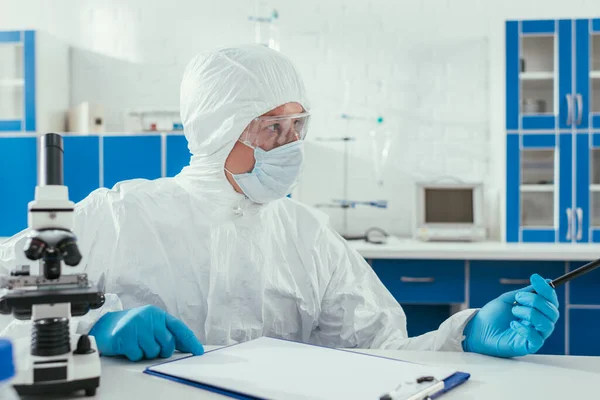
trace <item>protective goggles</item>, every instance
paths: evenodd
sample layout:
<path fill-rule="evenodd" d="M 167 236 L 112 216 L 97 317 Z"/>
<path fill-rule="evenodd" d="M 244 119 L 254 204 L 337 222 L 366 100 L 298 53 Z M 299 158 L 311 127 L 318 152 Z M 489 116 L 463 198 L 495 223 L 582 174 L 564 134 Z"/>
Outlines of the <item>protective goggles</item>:
<path fill-rule="evenodd" d="M 297 114 L 273 117 L 274 116 L 264 116 L 258 117 L 252 120 L 240 138 L 241 142 L 254 149 L 259 148 L 268 151 L 292 142 L 305 139 L 307 131 L 310 117 L 310 113 L 305 112 Z"/>

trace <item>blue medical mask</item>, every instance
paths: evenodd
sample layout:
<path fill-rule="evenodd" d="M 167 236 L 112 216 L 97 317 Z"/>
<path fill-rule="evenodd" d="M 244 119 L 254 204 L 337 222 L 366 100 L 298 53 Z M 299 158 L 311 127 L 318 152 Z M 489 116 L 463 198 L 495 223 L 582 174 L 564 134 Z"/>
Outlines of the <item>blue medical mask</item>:
<path fill-rule="evenodd" d="M 268 151 L 263 150 L 259 147 L 254 148 L 255 165 L 252 171 L 248 173 L 238 174 L 234 174 L 227 170 L 226 171 L 231 174 L 244 193 L 248 198 L 256 203 L 264 204 L 286 196 L 291 192 L 298 182 L 301 173 L 304 156 L 304 141 L 299 140 L 284 145 Z"/>

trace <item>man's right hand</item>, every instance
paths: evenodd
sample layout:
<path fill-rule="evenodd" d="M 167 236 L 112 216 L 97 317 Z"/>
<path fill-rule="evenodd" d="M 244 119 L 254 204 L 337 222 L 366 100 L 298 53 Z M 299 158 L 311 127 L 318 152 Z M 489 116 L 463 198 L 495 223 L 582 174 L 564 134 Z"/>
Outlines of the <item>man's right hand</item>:
<path fill-rule="evenodd" d="M 138 361 L 142 359 L 153 359 L 157 357 L 166 358 L 170 357 L 176 349 L 181 352 L 196 355 L 201 355 L 205 352 L 203 346 L 191 330 L 182 322 L 159 308 L 151 305 L 117 312 L 107 313 L 94 325 L 89 334 L 95 338 L 100 355 L 109 356 L 123 355 L 133 361 Z"/>

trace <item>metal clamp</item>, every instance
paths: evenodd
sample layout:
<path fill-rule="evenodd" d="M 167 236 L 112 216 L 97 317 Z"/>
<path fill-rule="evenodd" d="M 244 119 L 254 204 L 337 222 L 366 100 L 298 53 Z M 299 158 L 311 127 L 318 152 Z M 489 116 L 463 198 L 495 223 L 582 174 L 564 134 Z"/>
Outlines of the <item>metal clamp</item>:
<path fill-rule="evenodd" d="M 582 241 L 582 231 L 583 215 L 583 211 L 582 209 L 578 207 L 576 210 L 578 221 L 578 230 L 576 240 L 580 241 L 581 239 Z"/>
<path fill-rule="evenodd" d="M 567 223 L 567 227 L 568 227 L 566 236 L 566 240 L 572 240 L 571 227 L 572 229 L 572 209 L 568 207 L 566 211 L 568 220 Z"/>
<path fill-rule="evenodd" d="M 582 95 L 578 93 L 577 92 L 576 97 L 578 105 L 578 113 L 576 125 L 578 126 L 581 124 L 582 120 L 583 108 L 583 104 Z"/>
<path fill-rule="evenodd" d="M 573 109 L 572 96 L 571 94 L 567 94 L 566 96 L 568 108 L 567 125 L 568 126 L 570 126 L 572 123 Z"/>
<path fill-rule="evenodd" d="M 403 282 L 408 283 L 431 283 L 435 281 L 434 277 L 409 277 L 403 276 L 399 279 Z"/>
<path fill-rule="evenodd" d="M 500 284 L 505 285 L 528 285 L 530 284 L 530 280 L 526 279 L 516 279 L 504 278 L 500 278 L 499 280 Z"/>

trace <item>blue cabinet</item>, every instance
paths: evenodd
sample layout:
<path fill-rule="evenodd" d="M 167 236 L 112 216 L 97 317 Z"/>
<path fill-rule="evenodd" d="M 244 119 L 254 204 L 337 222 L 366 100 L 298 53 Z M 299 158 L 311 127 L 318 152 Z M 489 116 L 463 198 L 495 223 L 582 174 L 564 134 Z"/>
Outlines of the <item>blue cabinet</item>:
<path fill-rule="evenodd" d="M 69 48 L 67 44 L 42 31 L 22 30 L 24 31 L 0 31 L 0 132 L 65 132 L 65 120 L 61 117 L 70 106 Z"/>
<path fill-rule="evenodd" d="M 580 309 L 577 308 L 569 310 L 569 355 L 595 356 L 600 356 L 600 308 L 596 309 Z"/>
<path fill-rule="evenodd" d="M 166 177 L 172 177 L 178 174 L 185 166 L 189 165 L 191 157 L 191 154 L 188 148 L 188 142 L 184 135 L 166 135 Z"/>
<path fill-rule="evenodd" d="M 452 315 L 451 306 L 440 304 L 436 305 L 424 304 L 414 304 L 400 303 L 405 313 L 407 322 L 407 332 L 409 337 L 415 337 L 438 329 L 440 325 Z"/>
<path fill-rule="evenodd" d="M 506 180 L 506 241 L 511 242 L 600 242 L 600 39 L 600 19 L 512 21 L 506 22 L 506 129 L 507 137 Z"/>
<path fill-rule="evenodd" d="M 35 31 L 2 31 L 0 35 L 0 45 L 2 45 L 2 53 L 0 61 L 4 67 L 0 72 L 0 131 L 36 131 L 36 125 L 35 92 L 36 88 L 35 61 L 36 50 L 35 45 Z"/>
<path fill-rule="evenodd" d="M 69 190 L 69 199 L 78 203 L 96 189 L 102 186 L 110 188 L 120 181 L 138 178 L 152 179 L 176 175 L 184 166 L 189 164 L 190 156 L 185 136 L 176 134 L 162 135 L 122 135 L 118 136 L 78 135 L 64 134 L 64 181 Z M 0 198 L 0 237 L 10 237 L 27 227 L 27 204 L 34 199 L 34 193 L 37 182 L 37 137 L 30 134 L 0 134 L 0 187 L 7 189 Z"/>
<path fill-rule="evenodd" d="M 503 293 L 523 288 L 530 284 L 529 278 L 533 273 L 537 273 L 546 278 L 552 278 L 565 274 L 565 262 L 516 261 L 470 261 L 470 298 L 469 307 L 474 308 L 480 308 Z M 553 333 L 539 352 L 539 354 L 565 354 L 565 313 L 566 307 L 564 287 L 558 287 L 557 292 L 561 315 Z"/>
<path fill-rule="evenodd" d="M 600 306 L 600 268 L 589 273 L 582 278 L 573 280 L 568 283 L 569 287 L 569 304 L 576 305 L 593 305 Z M 569 270 L 574 270 L 585 264 L 584 262 L 571 262 L 569 265 Z M 597 331 L 598 337 L 600 337 L 600 330 Z"/>
<path fill-rule="evenodd" d="M 162 175 L 162 145 L 160 136 L 108 136 L 103 138 L 104 154 L 103 160 L 104 174 L 104 178 L 103 182 L 105 187 L 111 188 L 117 183 L 126 180 L 139 178 L 152 179 L 160 178 Z"/>
<path fill-rule="evenodd" d="M 569 104 L 567 98 L 571 93 L 572 70 L 570 61 L 573 57 L 572 38 L 572 20 L 536 20 L 534 21 L 507 21 L 506 26 L 506 128 L 507 132 L 546 131 L 569 128 Z"/>
<path fill-rule="evenodd" d="M 82 200 L 86 197 L 94 190 L 100 187 L 99 137 L 95 136 L 65 136 L 64 141 L 64 183 L 68 187 L 70 200 L 76 203 Z"/>
<path fill-rule="evenodd" d="M 506 199 L 507 209 L 507 242 L 571 242 L 574 236 L 571 223 L 574 213 L 572 205 L 573 170 L 572 163 L 572 135 L 568 133 L 554 134 L 522 134 L 512 133 L 507 135 L 507 195 Z M 565 210 L 558 214 L 558 210 Z"/>
<path fill-rule="evenodd" d="M 382 282 L 402 306 L 406 313 L 408 334 L 412 337 L 434 330 L 453 313 L 451 304 L 460 303 L 469 308 L 480 308 L 503 293 L 524 288 L 530 284 L 530 275 L 537 273 L 546 278 L 553 278 L 563 275 L 566 271 L 576 269 L 584 263 L 578 262 L 550 261 L 488 260 L 443 260 L 371 259 L 370 263 Z M 594 271 L 583 279 L 579 279 L 557 288 L 560 316 L 553 333 L 538 353 L 547 354 L 600 355 L 600 296 L 597 291 L 600 286 L 600 271 Z"/>
<path fill-rule="evenodd" d="M 37 182 L 37 163 L 36 150 L 37 146 L 35 137 L 0 138 L 0 186 L 2 190 L 0 197 L 0 237 L 14 235 L 27 227 L 27 221 L 28 203 L 34 199 L 34 193 Z"/>

